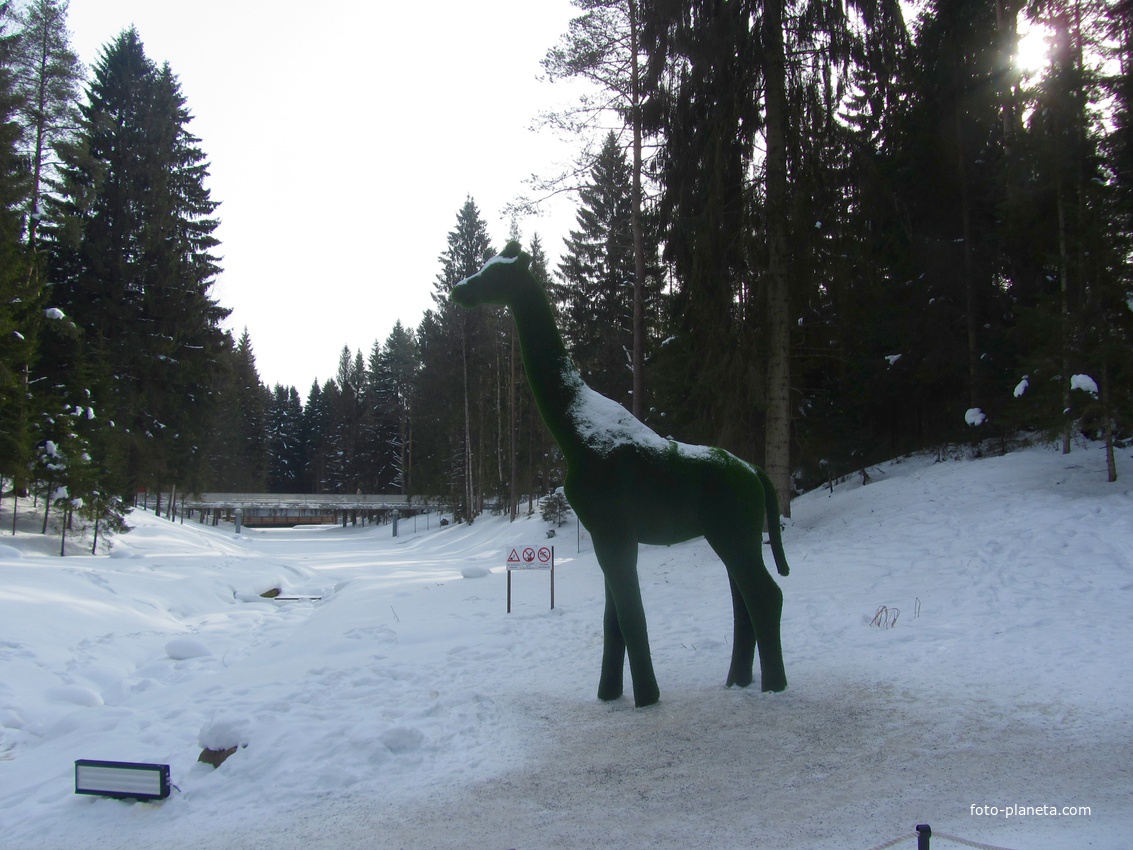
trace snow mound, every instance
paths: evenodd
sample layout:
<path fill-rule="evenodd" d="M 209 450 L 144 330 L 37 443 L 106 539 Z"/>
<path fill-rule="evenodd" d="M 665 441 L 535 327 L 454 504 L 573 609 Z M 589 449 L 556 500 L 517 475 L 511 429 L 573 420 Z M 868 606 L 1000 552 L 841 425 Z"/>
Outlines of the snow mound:
<path fill-rule="evenodd" d="M 194 658 L 210 656 L 212 652 L 200 642 L 189 638 L 178 638 L 168 642 L 165 647 L 167 655 L 174 660 L 186 660 Z"/>
<path fill-rule="evenodd" d="M 393 754 L 403 754 L 419 749 L 424 742 L 425 736 L 418 728 L 399 726 L 390 729 L 380 735 L 380 740 Z"/>
<path fill-rule="evenodd" d="M 1099 390 L 1097 383 L 1092 377 L 1084 374 L 1076 374 L 1071 377 L 1071 390 L 1075 389 L 1084 391 L 1096 397 L 1097 397 Z"/>
<path fill-rule="evenodd" d="M 200 731 L 198 738 L 198 744 L 201 748 L 216 751 L 222 751 L 248 745 L 252 737 L 252 722 L 250 718 L 234 716 L 223 716 L 211 719 Z"/>

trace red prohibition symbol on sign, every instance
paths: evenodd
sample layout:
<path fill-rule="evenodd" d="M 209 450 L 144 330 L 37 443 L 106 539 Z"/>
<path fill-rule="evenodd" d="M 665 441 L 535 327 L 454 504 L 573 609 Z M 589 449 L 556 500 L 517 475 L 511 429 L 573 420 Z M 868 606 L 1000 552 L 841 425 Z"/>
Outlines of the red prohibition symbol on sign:
<path fill-rule="evenodd" d="M 541 547 L 538 551 L 538 558 L 540 562 L 545 564 L 549 562 L 551 558 L 551 550 L 547 547 Z"/>
<path fill-rule="evenodd" d="M 534 549 L 530 547 L 528 547 L 523 550 L 523 562 L 530 563 L 534 561 L 536 557 L 536 553 Z"/>

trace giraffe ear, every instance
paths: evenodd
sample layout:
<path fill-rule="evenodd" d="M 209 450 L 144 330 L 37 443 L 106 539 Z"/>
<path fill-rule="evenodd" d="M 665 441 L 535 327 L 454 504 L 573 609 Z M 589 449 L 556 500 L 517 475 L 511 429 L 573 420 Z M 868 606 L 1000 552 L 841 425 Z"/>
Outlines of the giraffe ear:
<path fill-rule="evenodd" d="M 530 261 L 530 256 L 522 251 L 520 243 L 516 240 L 512 240 L 507 243 L 500 256 L 510 259 L 515 259 L 517 264 L 524 269 L 528 268 Z"/>

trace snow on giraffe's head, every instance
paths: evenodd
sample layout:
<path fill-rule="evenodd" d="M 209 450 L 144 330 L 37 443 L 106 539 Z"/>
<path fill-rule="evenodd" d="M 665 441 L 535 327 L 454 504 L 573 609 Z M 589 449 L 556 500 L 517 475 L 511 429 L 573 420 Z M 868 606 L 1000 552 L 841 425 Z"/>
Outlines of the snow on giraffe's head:
<path fill-rule="evenodd" d="M 455 302 L 467 307 L 471 307 L 486 304 L 507 304 L 522 285 L 531 275 L 527 272 L 531 257 L 522 251 L 518 241 L 510 241 L 501 253 L 487 262 L 480 271 L 455 285 L 451 292 L 451 297 Z"/>

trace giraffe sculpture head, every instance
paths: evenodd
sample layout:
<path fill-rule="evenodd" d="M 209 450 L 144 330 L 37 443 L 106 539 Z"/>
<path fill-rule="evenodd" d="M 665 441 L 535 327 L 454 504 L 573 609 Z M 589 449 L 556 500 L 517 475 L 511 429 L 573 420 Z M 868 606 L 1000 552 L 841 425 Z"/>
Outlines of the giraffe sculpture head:
<path fill-rule="evenodd" d="M 495 305 L 509 305 L 530 276 L 528 270 L 531 257 L 522 251 L 519 242 L 511 240 L 500 254 L 488 261 L 480 271 L 455 285 L 451 292 L 451 298 L 457 303 L 467 307 L 473 307 L 486 304 Z"/>

